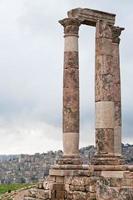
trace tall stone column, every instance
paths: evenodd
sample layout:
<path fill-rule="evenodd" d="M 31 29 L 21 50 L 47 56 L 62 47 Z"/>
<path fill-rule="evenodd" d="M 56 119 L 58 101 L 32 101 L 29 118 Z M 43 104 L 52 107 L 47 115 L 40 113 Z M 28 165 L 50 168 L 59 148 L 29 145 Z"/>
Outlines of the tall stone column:
<path fill-rule="evenodd" d="M 59 21 L 62 26 L 63 24 L 64 30 L 65 45 L 64 50 L 64 69 L 63 90 L 63 140 L 64 158 L 68 158 L 67 160 L 70 158 L 69 162 L 73 162 L 74 158 L 79 158 L 79 70 L 78 49 L 78 34 L 80 23 L 77 19 L 67 18 L 64 19 L 60 21 Z"/>
<path fill-rule="evenodd" d="M 96 119 L 95 123 L 96 133 L 96 146 L 97 152 L 95 158 L 95 163 L 98 164 L 117 164 L 118 160 L 114 157 L 114 127 L 115 115 L 114 94 L 114 83 L 113 60 L 113 56 L 112 51 L 113 53 L 112 42 L 112 26 L 108 25 L 106 22 L 102 21 L 98 21 L 96 25 L 96 59 L 95 80 L 95 105 Z"/>
<path fill-rule="evenodd" d="M 120 73 L 120 63 L 119 48 L 120 40 L 119 36 L 121 35 L 121 32 L 125 29 L 123 28 L 113 26 L 112 29 L 112 39 L 113 57 L 113 61 L 114 79 L 114 103 L 115 113 L 114 130 L 114 154 L 120 156 L 121 156 L 121 125 L 122 127 L 121 120 L 121 90 Z"/>

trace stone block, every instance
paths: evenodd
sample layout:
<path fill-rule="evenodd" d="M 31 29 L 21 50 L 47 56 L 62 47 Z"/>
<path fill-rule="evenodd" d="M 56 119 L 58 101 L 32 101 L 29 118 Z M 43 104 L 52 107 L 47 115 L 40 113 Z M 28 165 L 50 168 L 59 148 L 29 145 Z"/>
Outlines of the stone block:
<path fill-rule="evenodd" d="M 115 85 L 114 83 L 114 90 L 113 88 L 114 96 L 114 101 L 116 102 L 120 102 L 121 96 L 120 87 L 120 83 L 116 83 Z"/>
<path fill-rule="evenodd" d="M 64 183 L 64 177 L 58 176 L 56 178 L 56 182 L 59 183 Z"/>
<path fill-rule="evenodd" d="M 97 55 L 96 58 L 96 76 L 100 75 L 99 76 L 103 74 L 112 74 L 114 73 L 112 65 L 112 54 L 111 56 L 109 55 L 110 56 L 102 55 Z"/>
<path fill-rule="evenodd" d="M 75 185 L 70 185 L 70 191 L 78 191 L 85 192 L 85 186 L 83 185 L 77 185 L 73 186 Z"/>
<path fill-rule="evenodd" d="M 65 46 L 64 51 L 67 52 L 74 52 L 72 51 L 78 52 L 78 37 L 74 36 L 69 36 L 65 37 Z"/>
<path fill-rule="evenodd" d="M 119 155 L 120 157 L 121 153 L 121 127 L 119 126 L 115 126 L 114 131 L 114 151 L 116 156 Z"/>
<path fill-rule="evenodd" d="M 122 186 L 131 187 L 133 187 L 133 178 L 123 178 L 123 181 Z"/>
<path fill-rule="evenodd" d="M 104 178 L 108 177 L 112 177 L 123 178 L 123 171 L 102 171 L 101 174 L 101 176 L 106 177 Z"/>
<path fill-rule="evenodd" d="M 98 153 L 102 153 L 104 154 L 108 152 L 109 153 L 113 153 L 114 139 L 114 129 L 112 128 L 97 128 L 96 131 L 96 141 L 97 151 Z"/>
<path fill-rule="evenodd" d="M 51 200 L 55 200 L 58 199 L 56 200 L 60 199 L 64 199 L 65 195 L 64 184 L 56 183 L 54 184 L 53 185 L 53 189 L 51 195 Z"/>
<path fill-rule="evenodd" d="M 103 74 L 101 75 L 97 73 L 96 75 L 95 88 L 95 100 L 96 102 L 101 101 L 112 101 L 114 100 L 113 87 L 113 75 L 111 74 Z"/>
<path fill-rule="evenodd" d="M 95 103 L 96 115 L 96 128 L 114 128 L 114 102 L 110 101 L 100 101 Z"/>
<path fill-rule="evenodd" d="M 111 187 L 118 187 L 118 188 L 122 187 L 123 182 L 123 178 L 119 178 L 114 177 L 110 178 L 109 179 L 109 183 Z"/>
<path fill-rule="evenodd" d="M 96 26 L 97 21 L 102 21 L 102 20 L 111 25 L 114 25 L 115 21 L 115 14 L 111 14 L 111 13 L 104 12 L 97 10 L 90 9 L 86 8 L 75 8 L 77 9 L 73 9 L 69 11 L 68 12 L 68 17 L 74 18 L 78 19 L 77 18 L 81 20 L 82 24 L 84 24 L 92 26 Z"/>
<path fill-rule="evenodd" d="M 65 88 L 69 88 L 70 92 L 72 88 L 79 88 L 79 70 L 76 68 L 66 68 L 68 69 L 64 69 L 64 76 L 63 87 Z"/>
<path fill-rule="evenodd" d="M 97 38 L 96 41 L 96 55 L 113 56 L 112 55 L 112 40 L 107 38 Z"/>
<path fill-rule="evenodd" d="M 64 149 L 64 153 L 65 155 L 69 155 L 73 154 L 78 155 L 79 153 L 78 147 L 79 143 L 79 136 L 78 132 L 66 132 L 68 133 L 63 133 L 63 139 Z M 67 159 L 63 159 L 64 165 L 66 160 L 66 165 L 67 163 L 69 164 L 73 164 L 73 160 L 70 158 L 65 158 Z M 80 159 L 75 159 L 77 160 L 73 159 L 78 162 L 79 160 Z"/>
<path fill-rule="evenodd" d="M 65 190 L 68 191 L 70 190 L 70 185 L 69 184 L 65 184 Z"/>
<path fill-rule="evenodd" d="M 119 194 L 118 200 L 133 200 L 133 188 L 121 188 Z"/>
<path fill-rule="evenodd" d="M 133 179 L 133 172 L 124 172 L 124 178 Z"/>
<path fill-rule="evenodd" d="M 121 126 L 121 102 L 119 101 L 115 101 L 115 100 L 114 98 L 114 102 L 115 116 L 115 127 L 120 126 Z"/>
<path fill-rule="evenodd" d="M 77 68 L 78 68 L 78 63 L 79 65 L 78 60 L 78 52 L 74 52 L 68 51 L 70 52 L 64 52 L 64 69 Z"/>
<path fill-rule="evenodd" d="M 78 191 L 74 192 L 73 193 L 73 199 L 71 200 L 86 200 L 86 193 Z"/>
<path fill-rule="evenodd" d="M 64 88 L 63 93 L 64 107 L 68 109 L 70 109 L 71 112 L 74 112 L 78 110 L 79 106 L 79 90 L 77 87 L 76 89 L 71 87 L 72 88 Z"/>

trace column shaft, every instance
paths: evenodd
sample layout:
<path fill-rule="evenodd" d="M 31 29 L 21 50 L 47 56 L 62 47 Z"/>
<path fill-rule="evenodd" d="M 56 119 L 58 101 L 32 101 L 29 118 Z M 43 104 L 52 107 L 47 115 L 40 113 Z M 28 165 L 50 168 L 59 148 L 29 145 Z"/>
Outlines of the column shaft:
<path fill-rule="evenodd" d="M 121 105 L 120 84 L 120 80 L 119 57 L 119 49 L 118 44 L 116 45 L 114 34 L 114 27 L 107 24 L 103 21 L 98 21 L 96 27 L 96 74 L 95 78 L 96 83 L 95 87 L 96 115 L 96 146 L 97 152 L 95 158 L 95 164 L 109 164 L 113 165 L 116 164 L 122 164 L 123 160 L 121 158 Z"/>
<path fill-rule="evenodd" d="M 65 39 L 64 56 L 64 68 L 63 89 L 63 140 L 64 156 L 69 157 L 79 157 L 79 71 L 78 50 L 78 34 L 79 26 L 80 24 L 78 20 L 69 18 L 64 19 L 59 22 L 64 26 Z"/>
<path fill-rule="evenodd" d="M 122 126 L 121 121 L 121 89 L 120 72 L 120 62 L 119 47 L 120 39 L 119 37 L 123 29 L 124 28 L 116 27 L 114 26 L 112 29 L 113 36 L 112 40 L 113 54 L 113 61 L 114 79 L 114 102 L 115 114 L 114 131 L 114 151 L 115 155 L 117 155 L 121 156 L 121 129 L 122 131 L 121 126 Z"/>
<path fill-rule="evenodd" d="M 114 148 L 114 107 L 113 86 L 113 81 L 112 60 L 112 37 L 111 39 L 112 34 L 110 26 L 105 23 L 106 22 L 99 21 L 96 26 L 96 67 L 95 84 L 96 82 L 95 89 L 95 96 L 96 118 L 96 142 L 97 154 L 104 155 L 113 154 Z"/>

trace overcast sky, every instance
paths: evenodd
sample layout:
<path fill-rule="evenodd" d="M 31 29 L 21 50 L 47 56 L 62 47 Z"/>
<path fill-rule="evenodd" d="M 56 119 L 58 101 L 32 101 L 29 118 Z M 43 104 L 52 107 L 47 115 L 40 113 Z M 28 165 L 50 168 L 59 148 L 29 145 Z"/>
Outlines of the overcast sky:
<path fill-rule="evenodd" d="M 51 149 L 62 149 L 62 92 L 63 58 L 63 29 L 58 21 L 66 16 L 68 10 L 79 7 L 96 9 L 117 14 L 116 25 L 125 27 L 125 31 L 122 33 L 120 49 L 121 51 L 121 70 L 122 92 L 122 105 L 123 127 L 123 143 L 133 143 L 133 65 L 133 2 L 130 0 L 125 1 L 117 0 L 37 0 L 0 0 L 0 154 L 11 154 L 26 153 L 45 152 Z M 81 117 L 80 146 L 85 146 L 95 143 L 94 122 L 94 81 L 95 35 L 95 29 L 90 27 L 80 26 L 80 33 L 79 43 L 80 51 L 80 83 Z"/>

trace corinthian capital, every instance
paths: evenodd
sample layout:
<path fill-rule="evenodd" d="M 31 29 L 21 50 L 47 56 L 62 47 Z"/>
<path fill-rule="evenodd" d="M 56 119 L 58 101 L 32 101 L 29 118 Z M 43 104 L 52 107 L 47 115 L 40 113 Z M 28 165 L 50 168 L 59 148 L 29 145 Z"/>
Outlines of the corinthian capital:
<path fill-rule="evenodd" d="M 60 24 L 63 25 L 64 29 L 64 32 L 65 36 L 72 35 L 78 36 L 78 33 L 79 27 L 81 23 L 78 19 L 74 18 L 66 18 L 64 19 L 59 21 Z"/>
<path fill-rule="evenodd" d="M 100 20 L 98 22 L 97 20 L 96 29 L 96 38 L 106 38 L 111 39 L 112 38 L 112 34 L 111 25 L 106 22 L 107 21 Z"/>
<path fill-rule="evenodd" d="M 114 43 L 118 43 L 119 45 L 120 41 L 120 40 L 119 36 L 121 35 L 121 33 L 124 29 L 125 28 L 113 26 L 112 29 L 112 42 Z"/>

